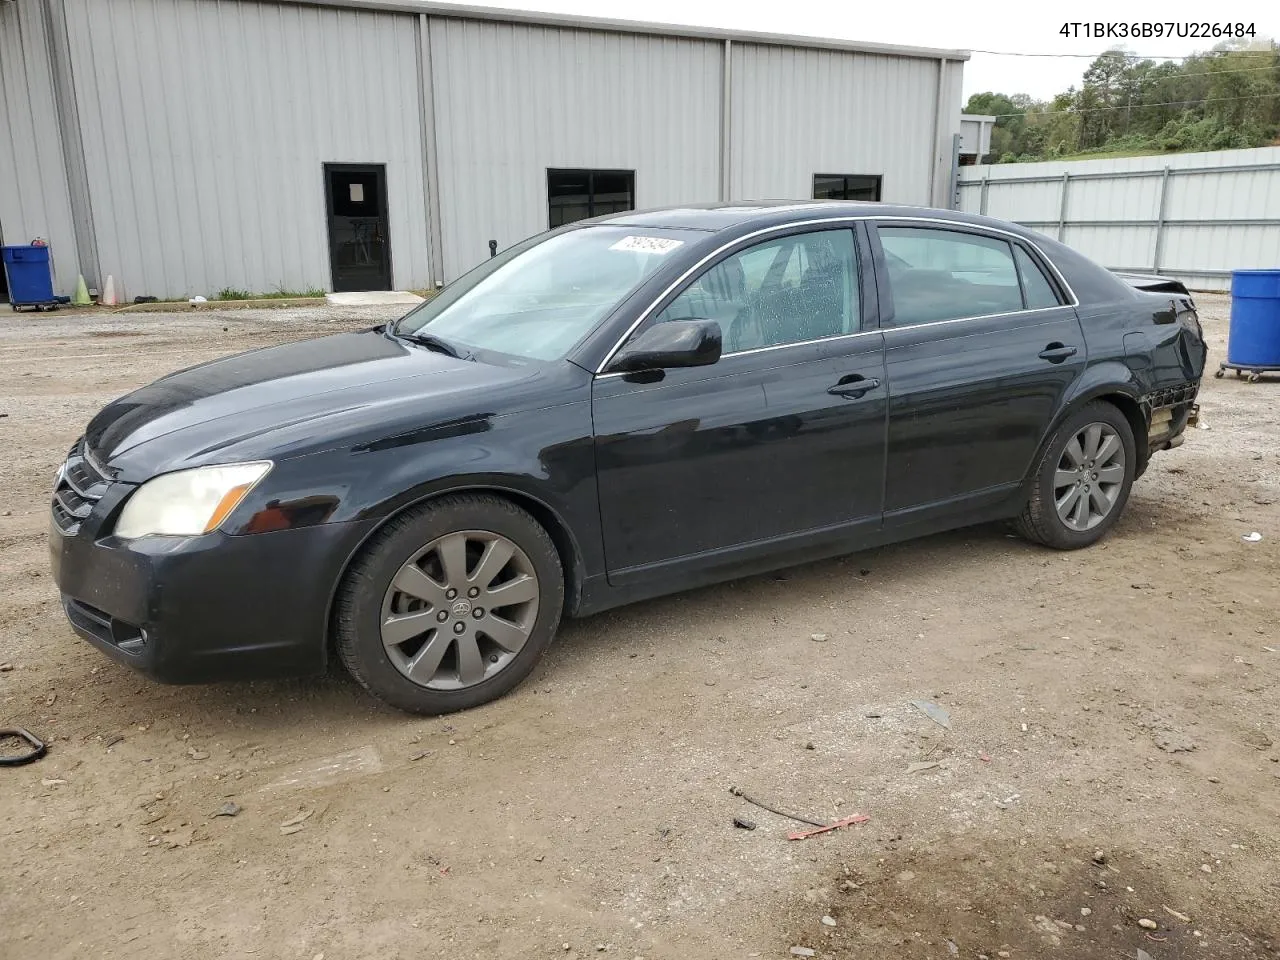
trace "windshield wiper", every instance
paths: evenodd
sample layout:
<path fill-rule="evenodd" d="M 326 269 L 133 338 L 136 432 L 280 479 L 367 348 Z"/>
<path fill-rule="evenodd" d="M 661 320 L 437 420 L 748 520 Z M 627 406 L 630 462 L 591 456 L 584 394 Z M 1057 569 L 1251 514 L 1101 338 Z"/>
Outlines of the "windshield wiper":
<path fill-rule="evenodd" d="M 448 341 L 432 334 L 418 332 L 408 333 L 396 332 L 396 336 L 407 341 L 418 344 L 436 352 L 458 359 L 470 359 L 469 355 L 465 356 L 458 348 Z"/>

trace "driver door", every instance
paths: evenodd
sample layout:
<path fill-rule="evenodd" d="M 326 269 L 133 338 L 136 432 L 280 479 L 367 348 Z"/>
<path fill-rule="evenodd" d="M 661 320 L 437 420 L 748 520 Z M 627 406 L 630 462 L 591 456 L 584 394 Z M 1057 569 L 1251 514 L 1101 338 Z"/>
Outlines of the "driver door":
<path fill-rule="evenodd" d="M 672 296 L 632 336 L 652 323 L 678 319 L 716 319 L 722 327 L 724 354 L 710 366 L 596 376 L 592 391 L 599 496 L 608 576 L 613 585 L 638 583 L 803 545 L 809 538 L 856 536 L 859 529 L 878 528 L 881 520 L 886 406 L 883 339 L 878 329 L 865 329 L 861 276 L 871 277 L 870 261 L 863 267 L 854 227 L 792 232 L 728 252 Z"/>

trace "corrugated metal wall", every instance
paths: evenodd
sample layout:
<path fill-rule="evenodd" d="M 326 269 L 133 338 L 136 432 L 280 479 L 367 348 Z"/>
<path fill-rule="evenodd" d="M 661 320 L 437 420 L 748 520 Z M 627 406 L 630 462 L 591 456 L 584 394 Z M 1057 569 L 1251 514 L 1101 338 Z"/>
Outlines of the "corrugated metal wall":
<path fill-rule="evenodd" d="M 404 289 L 429 286 L 417 53 L 417 17 L 268 3 L 184 0 L 65 0 L 73 70 L 102 274 L 112 274 L 128 293 L 160 296 L 211 295 L 226 286 L 257 292 L 330 286 L 323 162 L 386 163 L 394 284 Z"/>
<path fill-rule="evenodd" d="M 47 34 L 41 0 L 19 0 L 15 3 L 0 3 L 0 182 L 0 234 L 5 244 L 24 244 L 39 236 L 51 244 L 57 292 L 71 293 L 79 268 L 67 178 L 59 133 Z"/>
<path fill-rule="evenodd" d="M 952 208 L 956 205 L 956 192 L 953 172 L 958 173 L 958 169 L 953 170 L 953 161 L 958 164 L 958 157 L 954 153 L 956 145 L 955 137 L 961 133 L 961 121 L 963 97 L 963 61 L 947 61 L 944 68 L 941 107 L 939 118 L 938 168 L 939 172 L 936 187 L 930 203 L 935 207 Z"/>
<path fill-rule="evenodd" d="M 962 209 L 1018 222 L 1063 240 L 1105 266 L 1121 269 L 1157 271 L 1178 277 L 1198 289 L 1228 289 L 1231 269 L 1275 267 L 1280 261 L 1280 146 L 1246 150 L 1063 162 L 962 167 L 960 193 Z"/>
<path fill-rule="evenodd" d="M 941 201 L 946 189 L 931 188 L 932 167 L 949 178 L 949 161 L 940 160 L 934 143 L 939 63 L 933 60 L 734 43 L 732 77 L 732 197 L 736 199 L 775 199 L 810 198 L 815 173 L 883 175 L 882 200 L 923 205 Z M 948 159 L 952 132 L 959 129 L 958 63 L 943 81 L 944 122 L 938 141 L 945 141 Z"/>
<path fill-rule="evenodd" d="M 719 198 L 720 92 L 722 84 L 722 45 L 715 42 L 431 17 L 429 21 L 445 274 L 450 281 L 488 255 L 488 240 L 495 239 L 500 249 L 548 228 L 547 168 L 634 169 L 639 208 Z"/>
<path fill-rule="evenodd" d="M 872 173 L 884 175 L 884 200 L 946 204 L 951 132 L 958 129 L 961 62 L 940 73 L 937 59 L 733 42 L 728 117 L 723 112 L 726 44 L 721 40 L 261 0 L 22 0 L 0 4 L 1 163 L 18 176 L 0 182 L 0 220 L 9 238 L 44 234 L 53 244 L 64 292 L 74 281 L 77 250 L 91 282 L 112 274 L 126 297 L 212 295 L 225 286 L 256 292 L 331 286 L 323 163 L 383 163 L 387 169 L 394 287 L 417 288 L 456 277 L 487 256 L 490 239 L 505 247 L 548 227 L 546 170 L 557 167 L 635 170 L 638 208 L 731 199 L 809 198 L 814 173 Z M 725 183 L 725 128 L 732 154 Z"/>

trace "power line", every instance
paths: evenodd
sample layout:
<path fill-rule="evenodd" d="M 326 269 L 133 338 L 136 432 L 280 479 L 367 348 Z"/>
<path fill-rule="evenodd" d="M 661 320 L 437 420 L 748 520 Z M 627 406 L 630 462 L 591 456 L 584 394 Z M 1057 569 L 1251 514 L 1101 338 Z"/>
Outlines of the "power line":
<path fill-rule="evenodd" d="M 1131 76 L 1117 78 L 1114 83 L 1109 81 L 1103 84 L 1087 84 L 1081 89 L 1102 86 L 1111 91 L 1124 91 L 1132 87 L 1143 88 L 1144 85 L 1153 85 L 1175 83 L 1183 80 L 1204 77 L 1217 77 L 1248 73 L 1280 71 L 1280 59 L 1274 63 L 1259 67 L 1235 68 L 1202 72 L 1169 74 L 1161 76 Z M 993 91 L 981 91 L 984 93 Z"/>
<path fill-rule="evenodd" d="M 1262 73 L 1280 70 L 1280 56 L 1271 63 L 1256 67 L 1235 67 L 1224 69 L 1153 76 L 1149 74 L 1140 76 L 1128 76 L 1117 78 L 1113 86 L 1109 80 L 1105 85 L 1108 90 L 1122 91 L 1134 88 L 1145 89 L 1152 85 L 1175 83 L 1183 80 L 1204 77 L 1218 77 L 1250 73 Z M 1085 83 L 1086 88 L 1091 85 Z"/>
<path fill-rule="evenodd" d="M 1205 51 L 1183 55 L 1150 55 L 1129 53 L 1124 51 L 1108 50 L 1098 53 L 1055 53 L 1002 51 L 978 49 L 968 49 L 970 53 L 998 56 L 1044 58 L 1071 58 L 1098 59 L 1104 57 L 1122 59 L 1168 61 L 1183 60 L 1210 55 L 1214 53 L 1228 52 L 1234 54 L 1254 54 L 1271 56 L 1275 54 L 1274 46 L 1267 49 L 1251 49 L 1224 51 Z"/>
<path fill-rule="evenodd" d="M 1233 74 L 1271 71 L 1280 68 L 1280 58 L 1274 63 L 1258 67 L 1247 67 L 1189 73 L 1177 73 L 1164 76 L 1143 76 L 1132 78 L 1120 78 L 1120 82 L 1161 82 L 1200 77 L 1209 77 Z"/>
<path fill-rule="evenodd" d="M 1104 107 L 1072 108 L 1056 111 L 1050 110 L 1042 111 L 1039 115 L 1051 115 L 1055 116 L 1117 110 L 1139 110 L 1152 107 L 1173 106 L 1185 107 L 1209 103 L 1261 99 L 1280 96 L 1280 91 L 1247 96 L 1211 98 L 1192 100 L 1126 104 Z M 992 115 L 998 119 L 1010 117 L 1029 116 L 1031 111 Z"/>
<path fill-rule="evenodd" d="M 1266 72 L 1280 70 L 1280 58 L 1276 62 L 1258 67 L 1245 67 L 1187 73 L 1176 73 L 1160 76 L 1143 75 L 1139 76 L 1123 76 L 1115 79 L 1116 89 L 1121 85 L 1133 84 L 1174 82 L 1184 79 L 1203 77 L 1215 77 L 1245 73 Z"/>

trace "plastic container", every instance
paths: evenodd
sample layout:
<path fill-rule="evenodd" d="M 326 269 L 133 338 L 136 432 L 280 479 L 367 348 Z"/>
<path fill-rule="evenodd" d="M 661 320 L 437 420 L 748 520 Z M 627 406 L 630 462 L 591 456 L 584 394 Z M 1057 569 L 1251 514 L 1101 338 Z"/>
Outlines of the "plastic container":
<path fill-rule="evenodd" d="M 49 250 L 47 246 L 24 246 L 0 246 L 0 254 L 6 274 L 10 302 L 13 307 L 53 305 L 57 303 L 53 290 Z"/>
<path fill-rule="evenodd" d="M 1268 270 L 1252 269 L 1233 271 L 1231 288 L 1232 300 L 1230 316 L 1227 366 L 1251 370 L 1280 369 L 1280 269 Z"/>

